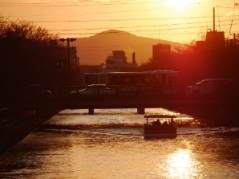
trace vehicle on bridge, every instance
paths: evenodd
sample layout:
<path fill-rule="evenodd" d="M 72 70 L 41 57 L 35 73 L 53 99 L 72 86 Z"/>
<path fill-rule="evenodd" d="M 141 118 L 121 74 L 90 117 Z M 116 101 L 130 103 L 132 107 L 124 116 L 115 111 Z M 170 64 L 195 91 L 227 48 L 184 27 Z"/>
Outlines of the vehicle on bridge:
<path fill-rule="evenodd" d="M 113 95 L 115 93 L 115 89 L 107 87 L 105 84 L 90 84 L 92 85 L 88 85 L 86 88 L 77 90 L 77 89 L 70 92 L 70 95 L 73 96 L 83 97 L 84 96 L 104 96 Z"/>
<path fill-rule="evenodd" d="M 194 85 L 192 85 L 187 88 L 187 94 L 190 95 L 207 95 L 220 94 L 224 94 L 231 93 L 237 91 L 237 86 L 238 88 L 237 82 L 235 79 L 231 79 L 215 78 L 208 78 L 210 79 L 205 79 L 199 82 Z"/>
<path fill-rule="evenodd" d="M 33 85 L 29 85 L 27 88 L 27 89 L 26 93 L 28 98 L 37 99 L 44 99 L 52 97 L 52 92 L 50 90 L 46 89 L 40 85 L 38 84 L 31 84 Z"/>
<path fill-rule="evenodd" d="M 177 134 L 177 126 L 174 121 L 175 115 L 145 115 L 144 133 L 144 137 L 147 138 L 175 138 Z M 151 121 L 149 120 L 153 119 L 153 121 Z"/>
<path fill-rule="evenodd" d="M 105 84 L 110 87 L 114 87 L 115 88 L 117 93 L 120 94 L 130 94 L 128 95 L 137 94 L 178 94 L 179 92 L 178 85 L 178 73 L 177 71 L 167 70 L 154 70 L 156 71 L 136 72 L 112 72 L 90 73 L 86 73 L 84 74 L 83 83 L 84 85 L 97 84 Z"/>

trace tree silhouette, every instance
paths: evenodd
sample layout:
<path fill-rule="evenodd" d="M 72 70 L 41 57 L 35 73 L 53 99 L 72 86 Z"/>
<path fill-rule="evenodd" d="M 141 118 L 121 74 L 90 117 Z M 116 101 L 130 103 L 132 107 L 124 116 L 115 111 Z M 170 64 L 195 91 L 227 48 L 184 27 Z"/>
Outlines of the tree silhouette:
<path fill-rule="evenodd" d="M 61 51 L 60 44 L 58 41 L 58 36 L 53 34 L 49 34 L 47 30 L 41 27 L 38 27 L 32 23 L 27 21 L 8 21 L 1 17 L 0 20 L 0 76 L 1 88 L 0 93 L 9 95 L 18 94 L 17 92 L 31 84 L 38 83 L 45 87 L 50 88 L 56 85 L 60 85 L 63 80 L 63 72 L 56 68 L 56 63 L 61 57 Z"/>

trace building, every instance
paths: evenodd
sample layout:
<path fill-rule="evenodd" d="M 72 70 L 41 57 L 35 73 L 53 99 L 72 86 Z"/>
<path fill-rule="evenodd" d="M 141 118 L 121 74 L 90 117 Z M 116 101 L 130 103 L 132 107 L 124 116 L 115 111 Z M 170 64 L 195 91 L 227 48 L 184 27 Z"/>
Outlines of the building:
<path fill-rule="evenodd" d="M 163 44 L 156 44 L 158 45 L 153 45 L 153 49 L 152 47 L 153 53 L 152 51 L 153 56 L 152 58 L 154 62 L 154 63 L 158 69 L 165 69 L 169 68 L 170 61 L 171 57 L 171 45 Z"/>
<path fill-rule="evenodd" d="M 213 31 L 209 31 L 208 33 L 207 31 L 206 38 L 206 42 L 208 46 L 215 48 L 223 48 L 225 47 L 225 43 L 224 32 Z"/>
<path fill-rule="evenodd" d="M 79 66 L 79 57 L 77 55 L 77 48 L 75 47 L 69 47 L 69 58 L 70 68 L 75 68 Z M 61 57 L 62 55 L 61 64 L 61 68 L 64 68 L 65 67 L 65 63 L 68 59 L 68 48 L 66 47 L 62 47 L 62 53 Z"/>
<path fill-rule="evenodd" d="M 205 41 L 197 41 L 196 44 L 196 50 L 202 51 L 203 50 L 223 50 L 225 47 L 225 41 L 224 32 L 218 31 L 220 32 L 216 31 L 208 31 L 206 35 L 206 37 Z"/>
<path fill-rule="evenodd" d="M 105 66 L 102 67 L 102 72 L 109 72 L 126 71 L 133 71 L 137 69 L 138 67 L 138 66 L 135 59 L 135 53 L 132 54 L 132 62 L 130 63 L 127 62 L 127 58 L 124 51 L 118 50 L 114 51 L 112 51 L 112 54 L 107 57 Z"/>
<path fill-rule="evenodd" d="M 75 68 L 79 66 L 79 57 L 77 55 L 77 48 L 75 47 L 70 47 L 70 66 L 71 68 Z"/>
<path fill-rule="evenodd" d="M 213 30 L 210 30 L 207 32 L 205 41 L 197 41 L 196 44 L 196 50 L 199 51 L 203 51 L 207 50 L 208 51 L 212 51 L 217 50 L 215 51 L 220 51 L 225 49 L 225 41 L 224 32 L 220 31 L 216 31 L 215 28 L 215 8 L 213 8 Z"/>
<path fill-rule="evenodd" d="M 170 57 L 171 53 L 171 45 L 163 44 L 156 44 L 158 45 L 153 45 L 153 50 L 152 55 L 153 53 L 153 59 L 162 59 Z"/>

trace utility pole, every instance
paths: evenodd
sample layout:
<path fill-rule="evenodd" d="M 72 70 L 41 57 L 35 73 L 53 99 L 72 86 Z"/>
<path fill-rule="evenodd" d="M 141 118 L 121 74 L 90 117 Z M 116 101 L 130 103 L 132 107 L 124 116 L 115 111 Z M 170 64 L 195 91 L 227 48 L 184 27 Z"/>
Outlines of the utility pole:
<path fill-rule="evenodd" d="M 213 7 L 213 32 L 215 32 L 215 7 Z"/>
<path fill-rule="evenodd" d="M 69 86 L 70 76 L 70 42 L 72 42 L 76 40 L 76 38 L 60 38 L 59 40 L 63 42 L 66 41 L 67 41 L 67 60 L 65 62 L 65 87 Z"/>

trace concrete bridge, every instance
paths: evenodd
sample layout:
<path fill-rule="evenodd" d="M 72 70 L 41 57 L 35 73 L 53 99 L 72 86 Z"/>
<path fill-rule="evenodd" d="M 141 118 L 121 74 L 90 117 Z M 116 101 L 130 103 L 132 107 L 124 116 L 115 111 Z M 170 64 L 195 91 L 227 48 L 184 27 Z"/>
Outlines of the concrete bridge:
<path fill-rule="evenodd" d="M 164 95 L 160 96 L 116 96 L 84 98 L 66 98 L 68 97 L 60 98 L 54 98 L 52 102 L 48 103 L 48 107 L 52 107 L 60 109 L 89 109 L 89 114 L 94 114 L 94 109 L 100 109 L 123 108 L 136 108 L 138 113 L 144 114 L 145 108 L 162 108 L 183 113 L 197 117 L 212 118 L 220 118 L 231 117 L 239 117 L 239 96 L 233 95 L 213 95 L 207 96 L 199 95 L 195 96 L 179 95 Z"/>

